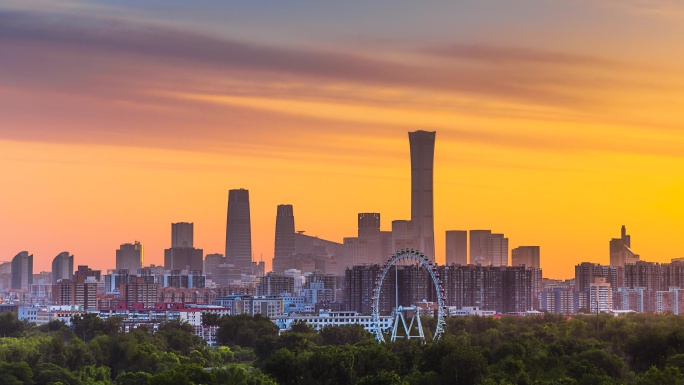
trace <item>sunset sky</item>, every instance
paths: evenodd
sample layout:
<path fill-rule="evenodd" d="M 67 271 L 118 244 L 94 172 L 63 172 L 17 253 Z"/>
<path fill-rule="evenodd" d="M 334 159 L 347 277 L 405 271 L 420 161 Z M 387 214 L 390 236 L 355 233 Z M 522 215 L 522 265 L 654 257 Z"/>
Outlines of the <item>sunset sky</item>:
<path fill-rule="evenodd" d="M 75 263 L 102 269 L 113 268 L 117 246 L 137 240 L 145 245 L 146 263 L 163 264 L 163 249 L 171 246 L 171 222 L 194 222 L 196 246 L 209 253 L 224 251 L 228 189 L 250 189 L 254 257 L 272 265 L 277 204 L 293 204 L 297 229 L 335 242 L 356 234 L 356 213 L 381 212 L 382 230 L 389 230 L 393 219 L 410 219 L 410 168 L 408 131 L 437 130 L 435 161 L 435 221 L 437 262 L 444 262 L 444 230 L 490 229 L 507 235 L 510 247 L 539 244 L 544 278 L 573 278 L 575 264 L 586 261 L 608 264 L 608 243 L 625 224 L 641 260 L 664 262 L 684 255 L 680 245 L 684 228 L 684 3 L 680 0 L 573 0 L 425 1 L 377 0 L 371 2 L 199 1 L 38 1 L 8 0 L 0 4 L 0 260 L 10 261 L 22 249 L 34 254 L 34 272 L 50 270 L 52 259 L 62 250 L 75 254 Z"/>

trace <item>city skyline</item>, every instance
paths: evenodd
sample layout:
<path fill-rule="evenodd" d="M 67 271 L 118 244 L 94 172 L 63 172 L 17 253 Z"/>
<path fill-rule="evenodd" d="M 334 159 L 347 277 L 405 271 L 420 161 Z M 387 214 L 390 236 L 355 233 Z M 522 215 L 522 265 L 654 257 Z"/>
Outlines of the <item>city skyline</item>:
<path fill-rule="evenodd" d="M 34 272 L 49 271 L 53 256 L 67 249 L 77 265 L 86 264 L 96 269 L 113 268 L 117 247 L 136 240 L 145 246 L 145 264 L 162 265 L 169 243 L 169 223 L 194 222 L 194 245 L 208 253 L 225 253 L 227 191 L 241 187 L 250 191 L 253 261 L 265 261 L 269 271 L 274 249 L 274 209 L 285 201 L 297 211 L 297 231 L 337 242 L 357 234 L 357 213 L 381 213 L 381 231 L 391 231 L 391 221 L 411 218 L 410 155 L 407 131 L 439 131 L 434 157 L 434 222 L 436 261 L 444 264 L 446 229 L 492 229 L 510 239 L 508 248 L 538 244 L 544 252 L 540 263 L 546 277 L 571 278 L 574 265 L 586 261 L 609 264 L 609 245 L 619 226 L 626 224 L 642 261 L 664 262 L 684 255 L 669 239 L 677 239 L 684 223 L 684 143 L 682 101 L 684 59 L 678 37 L 684 34 L 684 8 L 676 3 L 608 0 L 568 3 L 549 1 L 465 2 L 435 5 L 400 3 L 275 5 L 160 2 L 150 5 L 105 1 L 27 2 L 10 0 L 0 5 L 0 42 L 6 57 L 0 64 L 0 161 L 6 186 L 0 199 L 1 261 L 9 261 L 23 249 L 34 255 Z"/>

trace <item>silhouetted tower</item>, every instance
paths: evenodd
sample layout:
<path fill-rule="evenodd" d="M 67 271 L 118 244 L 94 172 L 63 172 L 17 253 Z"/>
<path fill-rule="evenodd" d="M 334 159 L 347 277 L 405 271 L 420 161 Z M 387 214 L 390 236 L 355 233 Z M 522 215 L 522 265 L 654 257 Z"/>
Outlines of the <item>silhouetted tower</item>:
<path fill-rule="evenodd" d="M 418 131 L 409 133 L 411 160 L 411 219 L 418 249 L 434 262 L 435 259 L 434 232 L 433 175 L 434 151 L 436 132 Z"/>
<path fill-rule="evenodd" d="M 232 264 L 246 274 L 252 274 L 251 222 L 250 217 L 249 191 L 244 189 L 238 189 L 234 190 L 229 190 L 229 194 L 227 214 L 226 245 L 225 257 L 228 264 Z"/>

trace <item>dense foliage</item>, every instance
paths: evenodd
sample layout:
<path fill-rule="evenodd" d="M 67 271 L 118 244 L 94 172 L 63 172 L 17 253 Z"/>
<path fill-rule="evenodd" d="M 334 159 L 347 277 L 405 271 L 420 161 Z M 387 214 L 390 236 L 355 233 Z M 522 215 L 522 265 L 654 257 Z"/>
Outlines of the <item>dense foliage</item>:
<path fill-rule="evenodd" d="M 575 384 L 684 384 L 684 317 L 669 315 L 652 315 L 600 316 L 582 316 L 571 319 L 550 315 L 543 317 L 468 317 L 447 319 L 446 334 L 441 342 L 422 345 L 414 341 L 380 345 L 358 325 L 325 328 L 319 334 L 304 324 L 295 324 L 290 331 L 279 335 L 276 327 L 266 317 L 245 315 L 207 319 L 205 323 L 219 326 L 218 339 L 222 346 L 210 347 L 192 333 L 192 327 L 178 322 L 163 323 L 154 334 L 140 328 L 130 333 L 120 333 L 121 320 L 114 318 L 104 321 L 91 314 L 76 318 L 71 328 L 57 321 L 38 327 L 19 322 L 12 313 L 0 314 L 0 385 L 84 385 L 229 384 L 473 384 L 493 385 L 514 384 L 564 385 Z"/>

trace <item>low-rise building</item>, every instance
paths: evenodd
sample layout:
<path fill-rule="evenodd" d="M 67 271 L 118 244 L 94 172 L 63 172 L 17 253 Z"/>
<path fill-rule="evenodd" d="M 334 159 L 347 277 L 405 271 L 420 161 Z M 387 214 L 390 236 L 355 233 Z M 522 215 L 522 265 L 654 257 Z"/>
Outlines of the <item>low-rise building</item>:
<path fill-rule="evenodd" d="M 335 312 L 322 312 L 318 314 L 300 315 L 282 315 L 275 317 L 275 322 L 281 332 L 290 329 L 293 322 L 303 322 L 312 327 L 318 331 L 327 326 L 355 325 L 354 324 L 362 325 L 366 331 L 373 333 L 375 329 L 374 321 L 372 315 L 361 315 L 355 311 Z M 392 326 L 393 320 L 391 316 L 379 316 L 380 327 L 384 330 L 389 330 Z"/>

